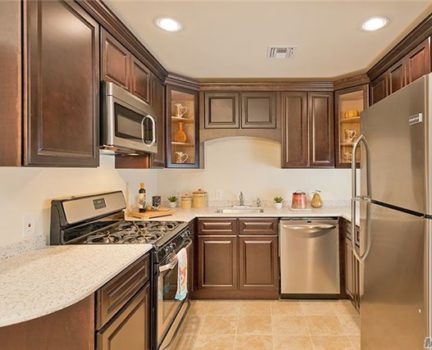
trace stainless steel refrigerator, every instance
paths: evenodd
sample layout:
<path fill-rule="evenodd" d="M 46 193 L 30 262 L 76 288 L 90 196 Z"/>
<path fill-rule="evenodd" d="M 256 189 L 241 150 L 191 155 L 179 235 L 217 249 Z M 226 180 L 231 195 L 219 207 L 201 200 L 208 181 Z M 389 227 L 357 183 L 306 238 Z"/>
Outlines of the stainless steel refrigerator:
<path fill-rule="evenodd" d="M 354 150 L 359 146 L 361 153 L 360 188 L 356 188 L 356 171 L 353 163 L 353 191 L 352 208 L 353 222 L 359 214 L 360 224 L 360 248 L 353 247 L 361 266 L 360 300 L 361 328 L 361 349 L 393 349 L 423 349 L 426 338 L 431 336 L 431 250 L 432 202 L 432 75 L 428 75 L 416 81 L 367 109 L 361 115 L 361 134 L 354 144 Z"/>

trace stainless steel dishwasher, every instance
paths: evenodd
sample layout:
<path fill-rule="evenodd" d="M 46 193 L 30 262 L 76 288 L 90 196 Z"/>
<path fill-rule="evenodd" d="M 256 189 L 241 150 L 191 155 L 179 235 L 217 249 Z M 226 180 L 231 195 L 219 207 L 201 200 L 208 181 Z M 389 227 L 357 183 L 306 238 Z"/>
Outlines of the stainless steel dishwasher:
<path fill-rule="evenodd" d="M 334 218 L 308 218 L 300 219 L 282 219 L 280 222 L 280 243 L 281 293 L 283 297 L 304 297 L 335 296 L 340 294 L 339 240 L 338 220 Z"/>

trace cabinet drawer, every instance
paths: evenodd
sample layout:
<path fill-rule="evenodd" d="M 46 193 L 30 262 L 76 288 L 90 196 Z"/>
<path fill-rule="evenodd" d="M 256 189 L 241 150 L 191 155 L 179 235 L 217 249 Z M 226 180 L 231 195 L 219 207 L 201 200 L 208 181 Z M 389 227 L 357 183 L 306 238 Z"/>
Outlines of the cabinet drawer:
<path fill-rule="evenodd" d="M 250 218 L 246 218 L 242 219 L 239 219 L 239 235 L 277 235 L 278 229 L 278 219 L 272 219 Z"/>
<path fill-rule="evenodd" d="M 238 231 L 237 223 L 237 219 L 233 218 L 219 218 L 215 219 L 198 219 L 198 235 L 236 235 Z"/>
<path fill-rule="evenodd" d="M 132 297 L 134 295 L 144 286 L 149 279 L 150 275 L 150 259 L 148 254 L 145 257 L 141 258 L 107 283 L 97 291 L 96 296 L 97 303 L 96 324 L 98 329 L 108 322 Z"/>

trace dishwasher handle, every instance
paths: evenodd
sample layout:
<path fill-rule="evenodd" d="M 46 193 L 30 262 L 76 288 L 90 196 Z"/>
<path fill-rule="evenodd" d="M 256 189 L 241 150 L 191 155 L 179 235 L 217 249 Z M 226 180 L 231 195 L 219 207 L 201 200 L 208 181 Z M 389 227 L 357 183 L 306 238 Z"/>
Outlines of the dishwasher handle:
<path fill-rule="evenodd" d="M 323 235 L 336 228 L 336 225 L 326 224 L 309 224 L 305 225 L 282 225 L 282 228 L 286 230 L 282 233 L 289 233 L 298 235 L 303 236 L 314 236 L 318 236 Z"/>

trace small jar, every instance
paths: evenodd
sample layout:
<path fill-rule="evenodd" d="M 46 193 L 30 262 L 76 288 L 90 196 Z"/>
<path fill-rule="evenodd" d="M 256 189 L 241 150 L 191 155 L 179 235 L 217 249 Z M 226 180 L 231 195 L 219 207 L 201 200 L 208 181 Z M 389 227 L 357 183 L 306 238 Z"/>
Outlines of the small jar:
<path fill-rule="evenodd" d="M 187 195 L 185 195 L 181 197 L 181 201 L 180 205 L 182 209 L 191 209 L 192 207 L 192 198 L 191 196 L 186 194 Z"/>
<path fill-rule="evenodd" d="M 207 192 L 203 191 L 202 189 L 198 189 L 198 191 L 193 192 L 192 203 L 192 207 L 195 208 L 206 208 L 208 205 L 208 199 Z"/>

